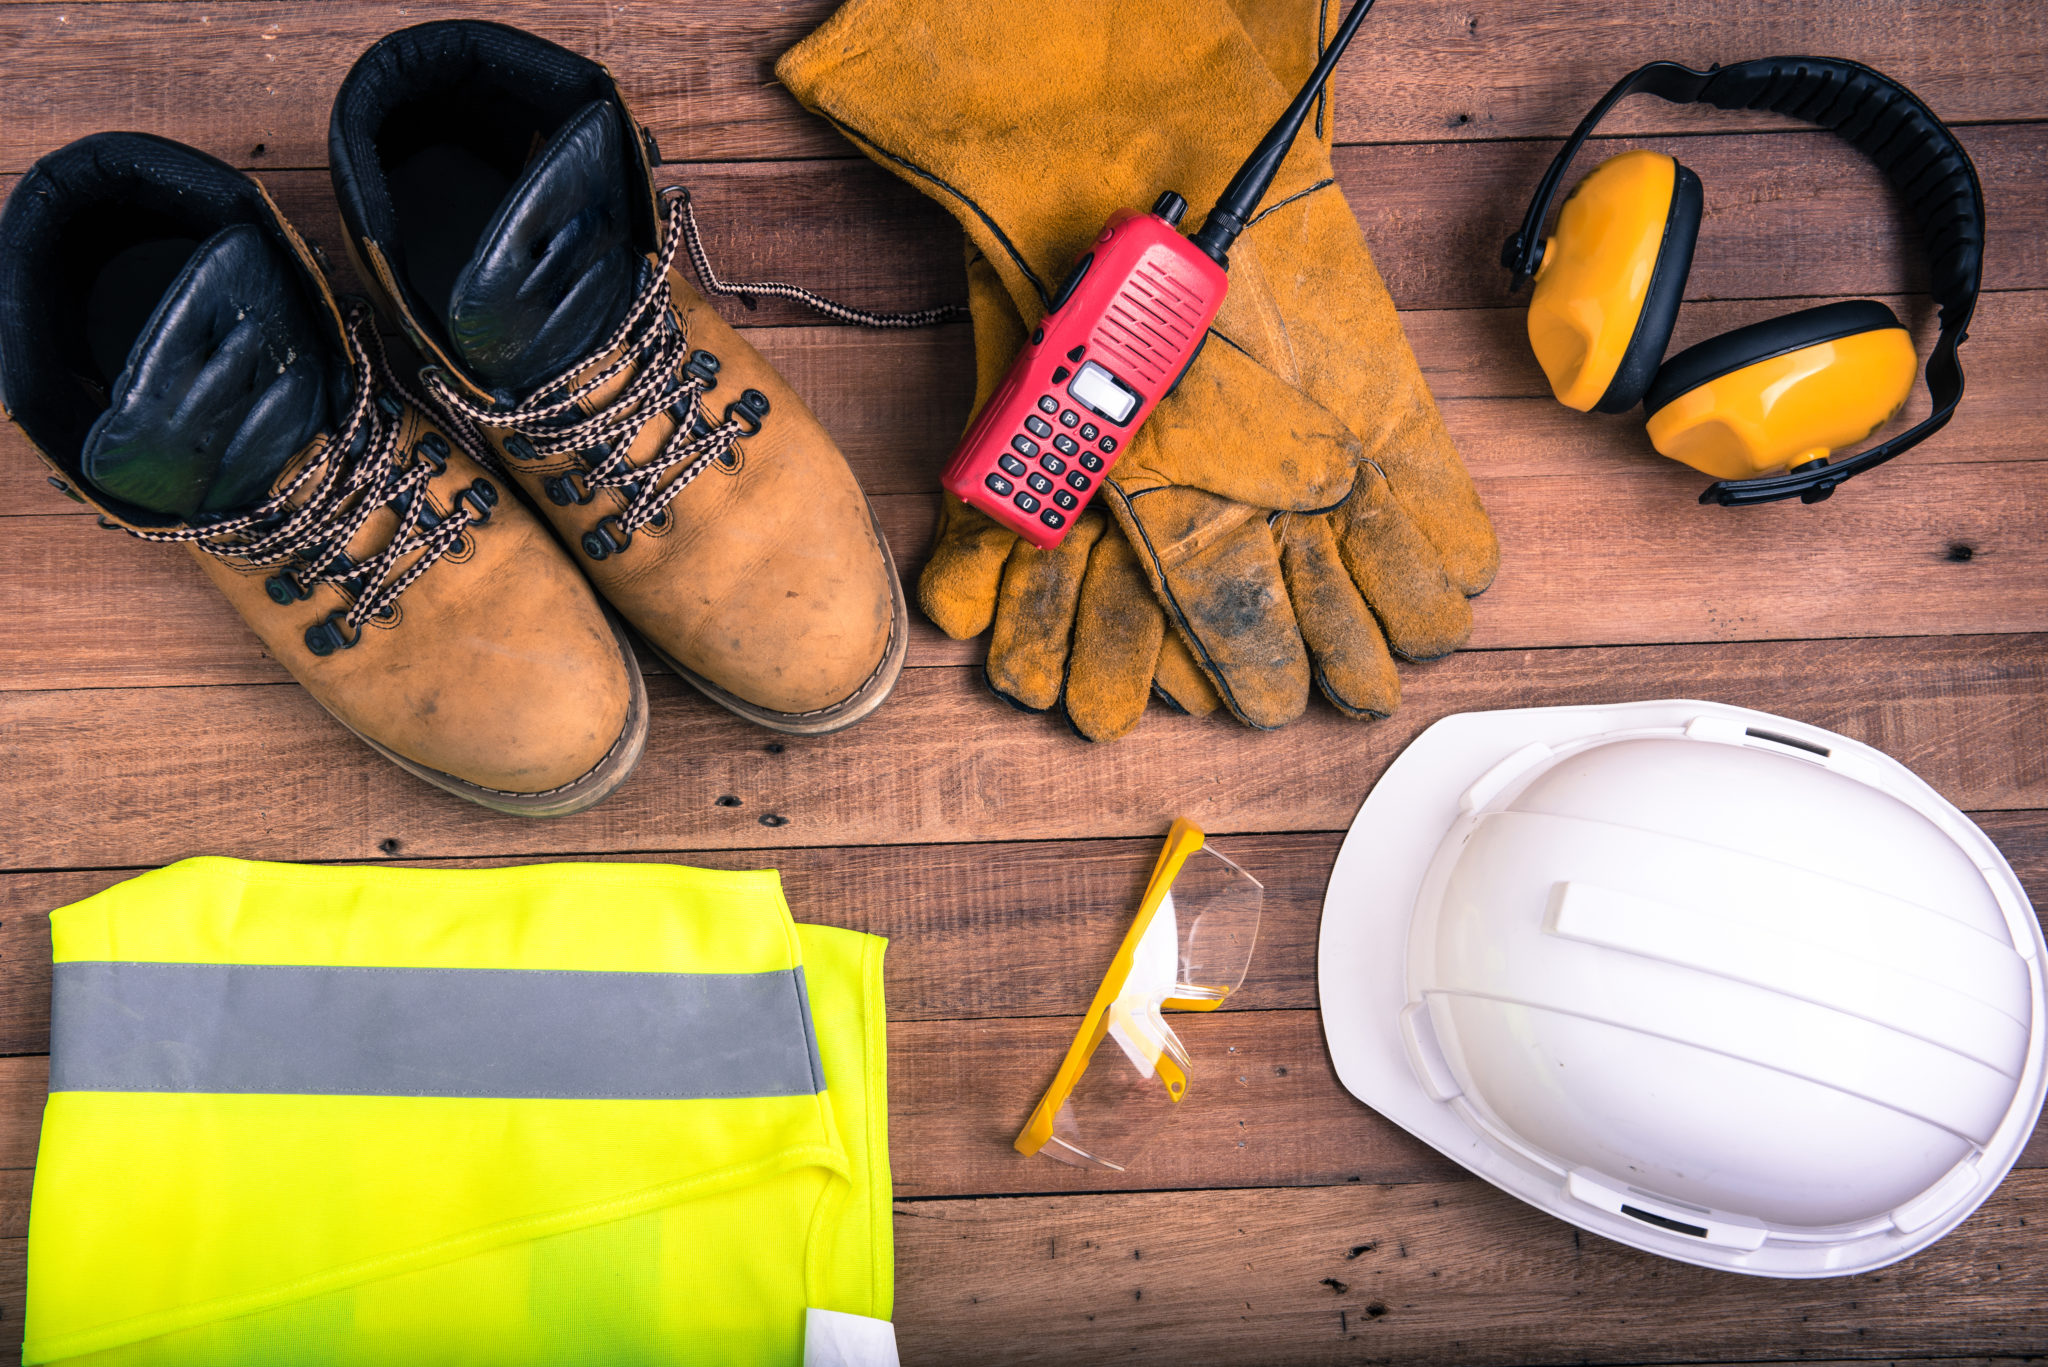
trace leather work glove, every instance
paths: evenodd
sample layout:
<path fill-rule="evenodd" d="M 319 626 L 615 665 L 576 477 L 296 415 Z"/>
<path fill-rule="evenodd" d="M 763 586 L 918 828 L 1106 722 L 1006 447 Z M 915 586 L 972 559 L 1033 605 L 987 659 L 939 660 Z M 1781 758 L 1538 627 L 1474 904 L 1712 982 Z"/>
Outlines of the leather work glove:
<path fill-rule="evenodd" d="M 994 619 L 990 682 L 1024 705 L 1048 706 L 1064 692 L 1078 730 L 1106 738 L 1128 729 L 1143 706 L 1146 614 L 1128 595 L 1128 555 L 1146 578 L 1178 638 L 1233 715 L 1253 726 L 1279 726 L 1302 712 L 1312 677 L 1343 711 L 1382 716 L 1396 704 L 1399 686 L 1386 650 L 1424 660 L 1458 648 L 1470 632 L 1468 597 L 1488 586 L 1498 544 L 1401 333 L 1392 305 L 1330 171 L 1328 108 L 1301 137 L 1252 224 L 1231 250 L 1231 288 L 1200 358 L 1125 450 L 1102 491 L 1115 531 L 1087 517 L 1055 552 L 1030 552 L 966 508 L 948 505 L 920 597 L 940 628 L 965 636 Z M 1244 0 L 1258 43 L 1226 0 L 1005 0 L 966 10 L 928 0 L 853 0 L 777 65 L 784 84 L 876 159 L 954 212 L 1023 321 L 1041 317 L 1052 290 L 1113 212 L 1175 187 L 1195 205 L 1208 204 L 1305 78 L 1321 39 L 1313 0 Z M 1022 337 L 991 322 L 985 283 L 974 289 L 984 391 L 999 377 Z M 1166 679 L 1179 661 L 1166 647 L 1153 652 L 1153 676 Z"/>

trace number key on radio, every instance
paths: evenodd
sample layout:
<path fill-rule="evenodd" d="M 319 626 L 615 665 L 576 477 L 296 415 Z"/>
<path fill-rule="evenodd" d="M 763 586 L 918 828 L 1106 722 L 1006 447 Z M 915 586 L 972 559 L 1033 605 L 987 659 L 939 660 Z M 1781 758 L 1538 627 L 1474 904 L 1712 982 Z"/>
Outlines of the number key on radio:
<path fill-rule="evenodd" d="M 1051 480 L 1044 475 L 1034 472 L 1027 477 L 1026 483 L 1034 492 L 1042 494 L 1049 492 L 1053 486 Z"/>
<path fill-rule="evenodd" d="M 1032 435 L 1042 439 L 1051 435 L 1053 429 L 1045 420 L 1035 415 L 1025 417 L 1025 426 Z"/>
<path fill-rule="evenodd" d="M 998 474 L 992 472 L 985 477 L 986 486 L 999 495 L 1008 495 L 1014 487 L 1010 482 Z"/>
<path fill-rule="evenodd" d="M 1011 446 L 1020 454 L 1027 457 L 1036 456 L 1040 449 L 1035 442 L 1022 435 L 1012 437 Z"/>
<path fill-rule="evenodd" d="M 1093 452 L 1085 451 L 1080 454 L 1079 460 L 1082 466 L 1091 472 L 1099 472 L 1102 468 L 1104 463 L 1100 457 Z"/>

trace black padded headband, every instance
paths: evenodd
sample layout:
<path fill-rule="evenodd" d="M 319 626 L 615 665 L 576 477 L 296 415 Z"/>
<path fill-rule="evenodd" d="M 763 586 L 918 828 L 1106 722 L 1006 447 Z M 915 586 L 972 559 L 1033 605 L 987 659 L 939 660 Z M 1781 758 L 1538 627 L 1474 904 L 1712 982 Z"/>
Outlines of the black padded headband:
<path fill-rule="evenodd" d="M 1707 103 L 1723 109 L 1769 109 L 1836 132 L 1872 159 L 1902 195 L 1921 232 L 1930 267 L 1930 293 L 1939 308 L 1939 336 L 1925 369 L 1934 411 L 1920 424 L 1876 447 L 1833 465 L 1818 463 L 1784 475 L 1715 483 L 1701 494 L 1701 501 L 1739 506 L 1797 496 L 1809 504 L 1828 497 L 1842 481 L 1890 460 L 1945 426 L 1961 398 L 1964 385 L 1958 354 L 1980 290 L 1984 215 L 1982 192 L 1973 164 L 1951 130 L 1910 90 L 1872 68 L 1844 59 L 1782 56 L 1700 71 L 1662 60 L 1640 67 L 1613 86 L 1567 139 L 1540 182 L 1520 228 L 1504 247 L 1501 260 L 1519 287 L 1541 261 L 1541 227 L 1574 155 L 1615 103 L 1633 93 L 1648 93 L 1673 103 Z"/>

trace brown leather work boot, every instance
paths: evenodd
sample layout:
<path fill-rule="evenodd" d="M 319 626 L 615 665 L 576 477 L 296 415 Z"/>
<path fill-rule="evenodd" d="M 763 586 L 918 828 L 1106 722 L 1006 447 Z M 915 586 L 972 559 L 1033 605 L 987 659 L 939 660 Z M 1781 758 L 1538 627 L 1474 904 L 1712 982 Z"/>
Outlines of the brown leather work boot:
<path fill-rule="evenodd" d="M 141 539 L 184 543 L 277 660 L 338 720 L 398 765 L 441 788 L 502 812 L 551 816 L 587 808 L 617 787 L 638 760 L 647 730 L 645 696 L 630 648 L 550 533 L 479 463 L 489 455 L 465 427 L 432 419 L 390 374 L 366 304 L 343 313 L 306 248 L 257 183 L 197 150 L 143 134 L 90 136 L 40 160 L 0 211 L 0 376 L 13 418 L 54 472 L 51 483 Z"/>
<path fill-rule="evenodd" d="M 604 67 L 516 28 L 454 20 L 411 28 L 384 37 L 358 61 L 338 91 L 330 128 L 330 159 L 351 248 L 364 278 L 430 362 L 423 380 L 490 435 L 517 480 L 574 550 L 591 581 L 683 678 L 732 711 L 776 730 L 808 734 L 836 731 L 869 713 L 894 686 L 907 644 L 907 613 L 893 564 L 872 514 L 837 446 L 785 380 L 675 271 L 681 205 L 654 193 L 647 140 Z"/>

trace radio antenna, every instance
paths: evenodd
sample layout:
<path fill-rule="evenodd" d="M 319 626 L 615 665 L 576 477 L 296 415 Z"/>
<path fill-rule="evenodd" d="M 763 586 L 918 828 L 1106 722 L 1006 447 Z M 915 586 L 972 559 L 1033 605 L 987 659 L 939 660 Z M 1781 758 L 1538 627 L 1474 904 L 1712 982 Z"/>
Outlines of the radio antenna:
<path fill-rule="evenodd" d="M 1198 249 L 1227 269 L 1227 251 L 1253 216 L 1295 140 L 1315 100 L 1374 1 L 1357 0 L 1302 90 L 1230 180 L 1203 224 L 1190 240 Z"/>

